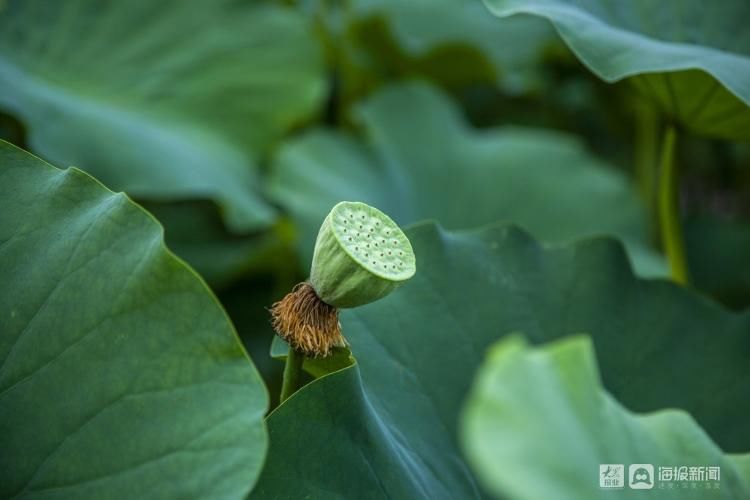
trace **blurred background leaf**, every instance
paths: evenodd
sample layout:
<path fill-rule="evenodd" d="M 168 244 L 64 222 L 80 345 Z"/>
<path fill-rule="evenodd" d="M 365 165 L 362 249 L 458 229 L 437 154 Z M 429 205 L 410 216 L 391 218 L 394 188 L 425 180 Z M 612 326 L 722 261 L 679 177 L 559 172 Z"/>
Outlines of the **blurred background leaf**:
<path fill-rule="evenodd" d="M 171 249 L 193 266 L 214 289 L 223 289 L 241 277 L 260 271 L 269 271 L 291 262 L 293 266 L 295 256 L 289 248 L 294 237 L 294 229 L 288 220 L 278 219 L 273 226 L 264 231 L 247 234 L 236 234 L 227 230 L 215 205 L 206 201 L 184 201 L 172 203 L 144 202 L 141 204 L 158 219 L 165 228 L 166 241 Z"/>
<path fill-rule="evenodd" d="M 741 309 L 747 306 L 750 289 L 750 267 L 747 260 L 750 255 L 750 224 L 732 219 L 703 216 L 690 219 L 686 227 L 686 240 L 689 251 L 690 266 L 697 287 L 715 296 L 734 308 Z"/>
<path fill-rule="evenodd" d="M 293 10 L 258 2 L 214 1 L 115 1 L 81 0 L 65 2 L 13 0 L 3 3 L 0 19 L 0 107 L 17 115 L 27 124 L 29 148 L 60 165 L 76 165 L 89 172 L 110 187 L 147 200 L 210 199 L 218 204 L 229 227 L 236 232 L 264 228 L 273 222 L 275 210 L 259 196 L 257 161 L 286 130 L 313 116 L 324 93 L 323 66 L 319 46 L 303 16 Z"/>
<path fill-rule="evenodd" d="M 648 220 L 641 204 L 625 176 L 588 153 L 574 137 L 545 129 L 511 128 L 476 130 L 467 126 L 459 111 L 444 94 L 422 83 L 411 83 L 386 88 L 371 98 L 358 110 L 367 140 L 359 141 L 354 137 L 325 130 L 314 131 L 281 147 L 270 181 L 270 192 L 292 215 L 298 226 L 300 251 L 305 263 L 309 262 L 318 227 L 332 205 L 341 200 L 361 200 L 381 208 L 402 225 L 423 219 L 436 219 L 449 228 L 470 228 L 498 221 L 513 221 L 545 240 L 558 241 L 600 234 L 615 234 L 627 243 L 635 266 L 645 275 L 658 275 L 664 272 L 659 256 L 648 246 Z"/>
<path fill-rule="evenodd" d="M 735 457 L 725 455 L 705 434 L 690 416 L 680 411 L 666 410 L 646 415 L 634 415 L 602 389 L 593 349 L 589 339 L 584 337 L 569 338 L 540 348 L 532 348 L 520 337 L 511 337 L 492 346 L 478 374 L 464 411 L 462 430 L 463 445 L 469 459 L 484 485 L 498 497 L 513 500 L 535 500 L 541 498 L 576 500 L 599 497 L 602 493 L 599 482 L 592 479 L 601 464 L 637 464 L 645 461 L 651 464 L 696 464 L 720 468 L 715 481 L 694 481 L 698 488 L 666 488 L 659 478 L 657 465 L 642 486 L 650 486 L 660 499 L 744 499 L 750 495 L 750 469 L 746 468 L 750 455 Z M 616 498 L 641 499 L 645 491 L 623 487 L 615 492 Z"/>
<path fill-rule="evenodd" d="M 750 15 L 750 4 L 743 0 L 729 0 L 722 3 L 721 8 L 709 9 L 699 0 L 682 0 L 667 2 L 636 0 L 622 3 L 579 0 L 484 0 L 492 12 L 503 17 L 518 14 L 528 14 L 540 16 L 552 22 L 559 34 L 589 69 L 606 81 L 611 82 L 630 77 L 640 92 L 652 100 L 669 119 L 697 133 L 730 139 L 750 140 L 750 32 L 745 28 Z"/>
<path fill-rule="evenodd" d="M 351 37 L 354 63 L 365 71 L 371 71 L 374 79 L 386 77 L 422 75 L 448 88 L 490 82 L 509 94 L 527 93 L 540 88 L 543 68 L 537 63 L 548 46 L 556 42 L 557 38 L 548 25 L 531 16 L 519 17 L 495 24 L 481 3 L 470 0 L 419 0 L 408 2 L 393 0 L 354 0 L 347 12 L 348 26 L 347 34 Z"/>

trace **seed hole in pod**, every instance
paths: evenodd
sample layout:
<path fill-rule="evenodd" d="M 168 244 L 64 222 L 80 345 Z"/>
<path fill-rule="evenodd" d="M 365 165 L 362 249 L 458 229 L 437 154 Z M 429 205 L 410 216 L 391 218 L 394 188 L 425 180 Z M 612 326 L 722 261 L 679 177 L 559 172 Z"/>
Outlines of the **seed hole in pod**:
<path fill-rule="evenodd" d="M 403 256 L 403 252 L 401 251 L 399 251 L 399 255 L 402 256 Z"/>
<path fill-rule="evenodd" d="M 384 255 L 385 254 L 381 253 L 380 256 L 383 257 Z"/>
<path fill-rule="evenodd" d="M 367 246 L 365 247 L 369 248 L 370 247 L 369 243 L 365 245 Z"/>
<path fill-rule="evenodd" d="M 370 227 L 369 230 L 371 232 L 375 231 L 374 230 L 374 228 Z"/>
<path fill-rule="evenodd" d="M 384 239 L 382 239 L 382 243 L 385 244 L 386 242 L 386 240 Z"/>
<path fill-rule="evenodd" d="M 396 245 L 397 245 L 397 240 L 393 240 L 393 244 Z"/>
<path fill-rule="evenodd" d="M 350 237 L 347 239 L 350 241 L 352 241 L 352 238 Z"/>
<path fill-rule="evenodd" d="M 354 217 L 353 214 L 350 214 L 350 218 L 353 218 Z"/>
<path fill-rule="evenodd" d="M 379 221 L 376 221 L 376 225 L 380 226 L 379 225 Z"/>
<path fill-rule="evenodd" d="M 355 251 L 358 251 L 358 247 L 356 245 L 355 247 Z"/>
<path fill-rule="evenodd" d="M 344 228 L 344 232 L 347 232 L 347 230 L 348 229 Z"/>
<path fill-rule="evenodd" d="M 390 251 L 388 251 L 388 255 L 391 255 L 393 253 Z"/>
<path fill-rule="evenodd" d="M 359 225 L 359 229 L 362 229 L 364 227 L 361 225 Z"/>
<path fill-rule="evenodd" d="M 378 244 L 376 241 L 375 244 L 376 248 L 378 245 Z"/>
<path fill-rule="evenodd" d="M 386 233 L 388 235 L 390 235 L 390 231 L 391 232 L 389 229 Z"/>
<path fill-rule="evenodd" d="M 364 220 L 365 219 L 365 215 L 362 215 L 362 219 Z"/>
<path fill-rule="evenodd" d="M 365 257 L 369 257 L 369 254 L 367 253 L 365 253 Z"/>
<path fill-rule="evenodd" d="M 372 261 L 372 264 L 374 265 L 377 263 L 374 261 Z"/>

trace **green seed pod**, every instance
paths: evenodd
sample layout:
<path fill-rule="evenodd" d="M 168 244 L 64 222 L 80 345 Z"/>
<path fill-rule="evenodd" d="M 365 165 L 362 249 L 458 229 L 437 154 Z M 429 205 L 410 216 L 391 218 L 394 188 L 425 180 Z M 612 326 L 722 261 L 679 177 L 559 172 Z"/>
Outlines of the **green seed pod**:
<path fill-rule="evenodd" d="M 414 252 L 408 239 L 401 229 L 386 214 L 361 202 L 339 202 L 331 211 L 323 222 L 316 241 L 310 277 L 310 282 L 322 301 L 337 308 L 350 308 L 366 304 L 384 297 L 414 275 L 416 269 Z"/>
<path fill-rule="evenodd" d="M 415 274 L 415 257 L 409 241 L 397 225 L 379 210 L 359 202 L 341 202 L 334 207 L 323 222 L 317 238 L 309 282 L 300 283 L 282 299 L 271 306 L 272 324 L 279 336 L 289 343 L 293 351 L 308 357 L 324 357 L 330 355 L 333 349 L 347 345 L 338 320 L 338 308 L 356 307 L 381 299 Z"/>

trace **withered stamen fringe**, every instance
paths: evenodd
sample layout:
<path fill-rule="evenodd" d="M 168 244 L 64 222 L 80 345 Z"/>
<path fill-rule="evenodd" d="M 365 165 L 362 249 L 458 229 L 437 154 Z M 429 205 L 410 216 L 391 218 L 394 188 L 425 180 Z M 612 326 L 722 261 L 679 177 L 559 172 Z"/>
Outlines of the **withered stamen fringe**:
<path fill-rule="evenodd" d="M 317 295 L 313 287 L 307 281 L 296 285 L 293 290 L 280 301 L 275 303 L 270 310 L 274 329 L 293 348 L 309 357 L 326 357 L 334 346 L 345 346 L 346 344 L 341 332 L 341 328 L 338 318 L 338 310 L 322 301 Z"/>

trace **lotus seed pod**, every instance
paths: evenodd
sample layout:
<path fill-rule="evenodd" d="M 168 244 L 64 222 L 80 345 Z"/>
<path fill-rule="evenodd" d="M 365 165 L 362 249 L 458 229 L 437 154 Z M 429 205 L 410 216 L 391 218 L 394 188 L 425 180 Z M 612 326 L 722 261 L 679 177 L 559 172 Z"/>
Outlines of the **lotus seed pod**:
<path fill-rule="evenodd" d="M 273 304 L 270 310 L 274 329 L 294 350 L 308 357 L 324 357 L 330 355 L 334 348 L 346 345 L 338 318 L 338 308 L 356 307 L 382 298 L 415 274 L 415 258 L 410 242 L 394 222 L 379 210 L 359 202 L 341 202 L 334 207 L 322 223 L 316 242 L 310 280 L 299 284 L 281 300 Z"/>
<path fill-rule="evenodd" d="M 339 202 L 331 211 L 323 222 L 316 241 L 310 277 L 310 282 L 322 301 L 337 308 L 350 308 L 366 304 L 384 297 L 414 275 L 416 269 L 414 252 L 408 239 L 401 229 L 386 214 L 361 202 Z"/>

